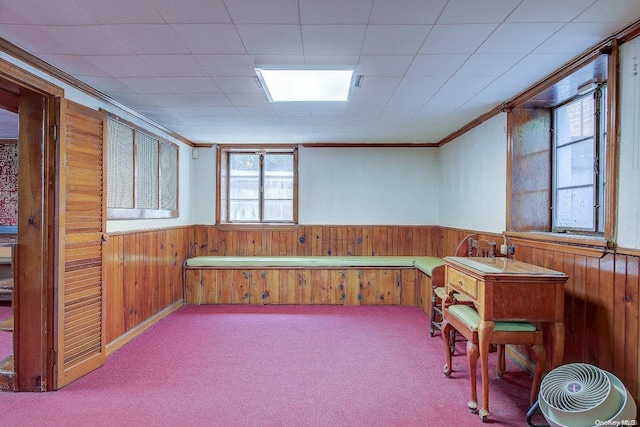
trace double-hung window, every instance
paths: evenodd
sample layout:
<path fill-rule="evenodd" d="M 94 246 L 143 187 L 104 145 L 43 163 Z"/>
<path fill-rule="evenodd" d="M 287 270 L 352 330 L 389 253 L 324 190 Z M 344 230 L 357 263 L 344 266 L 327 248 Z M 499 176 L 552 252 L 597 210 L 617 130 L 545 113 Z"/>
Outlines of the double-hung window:
<path fill-rule="evenodd" d="M 606 99 L 606 86 L 603 85 L 593 92 L 579 97 L 555 108 L 553 112 L 554 129 L 553 148 L 553 177 L 552 210 L 553 231 L 590 232 L 602 233 L 604 228 L 605 194 L 605 183 Z"/>
<path fill-rule="evenodd" d="M 237 147 L 233 148 L 220 148 L 218 162 L 219 166 L 219 192 L 218 215 L 219 223 L 280 224 L 293 224 L 297 222 L 297 151 L 295 147 L 261 148 L 257 149 Z"/>

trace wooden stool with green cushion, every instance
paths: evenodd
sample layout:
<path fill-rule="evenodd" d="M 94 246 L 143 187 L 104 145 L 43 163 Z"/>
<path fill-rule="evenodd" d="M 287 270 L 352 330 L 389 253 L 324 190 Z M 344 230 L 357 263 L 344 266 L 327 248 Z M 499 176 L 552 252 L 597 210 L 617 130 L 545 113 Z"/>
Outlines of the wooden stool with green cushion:
<path fill-rule="evenodd" d="M 443 313 L 444 317 L 442 328 L 442 334 L 447 364 L 444 367 L 444 376 L 449 377 L 452 370 L 452 355 L 450 351 L 450 330 L 455 329 L 467 339 L 467 354 L 470 378 L 470 393 L 471 397 L 468 403 L 468 409 L 474 413 L 478 410 L 476 380 L 476 369 L 479 356 L 478 339 L 478 329 L 481 319 L 477 311 L 471 306 L 460 304 L 455 304 L 446 308 Z M 531 388 L 530 399 L 531 404 L 536 401 L 542 375 L 546 361 L 546 351 L 543 345 L 543 333 L 530 323 L 522 322 L 495 321 L 493 332 L 489 343 L 498 345 L 497 366 L 497 375 L 500 379 L 505 371 L 504 356 L 504 344 L 521 345 L 531 345 L 537 360 Z M 483 421 L 487 420 L 489 413 L 488 402 L 484 402 L 479 414 Z"/>

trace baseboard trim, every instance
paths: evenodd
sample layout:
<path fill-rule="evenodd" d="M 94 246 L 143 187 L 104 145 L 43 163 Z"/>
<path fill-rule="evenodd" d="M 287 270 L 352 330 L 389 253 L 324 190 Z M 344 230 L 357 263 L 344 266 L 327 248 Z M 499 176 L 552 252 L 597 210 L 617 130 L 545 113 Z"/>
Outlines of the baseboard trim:
<path fill-rule="evenodd" d="M 175 303 L 156 313 L 156 314 L 106 345 L 106 356 L 109 356 L 140 335 L 148 329 L 156 324 L 161 320 L 180 308 L 184 305 L 184 300 L 180 300 Z"/>

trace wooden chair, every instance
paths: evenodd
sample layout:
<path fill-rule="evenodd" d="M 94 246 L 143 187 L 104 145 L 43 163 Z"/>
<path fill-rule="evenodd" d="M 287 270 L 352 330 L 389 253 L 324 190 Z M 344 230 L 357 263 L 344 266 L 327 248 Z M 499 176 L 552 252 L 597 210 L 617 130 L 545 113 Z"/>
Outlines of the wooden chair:
<path fill-rule="evenodd" d="M 450 338 L 453 330 L 457 331 L 467 339 L 467 353 L 470 381 L 470 399 L 466 405 L 473 414 L 478 410 L 476 377 L 477 363 L 479 357 L 478 336 L 478 329 L 481 317 L 475 309 L 467 305 L 458 304 L 445 307 L 442 328 L 442 334 L 446 360 L 444 368 L 444 376 L 449 377 L 452 370 L 452 358 Z M 533 324 L 525 322 L 507 322 L 499 321 L 495 323 L 490 343 L 498 345 L 497 364 L 497 376 L 501 379 L 505 371 L 504 352 L 504 344 L 525 345 L 530 345 L 537 359 L 530 394 L 530 404 L 536 401 L 542 376 L 546 361 L 546 351 L 543 345 L 543 335 Z M 487 421 L 489 414 L 488 402 L 484 400 L 479 414 L 483 422 Z"/>
<path fill-rule="evenodd" d="M 483 239 L 479 239 L 477 234 L 471 234 L 464 238 L 459 244 L 456 249 L 455 256 L 462 257 L 492 257 L 496 256 L 496 242 L 490 241 Z M 445 290 L 444 283 L 437 283 L 433 280 L 432 285 L 430 322 L 430 335 L 434 336 L 436 329 L 442 331 L 443 309 L 443 303 L 447 298 Z M 458 293 L 453 293 L 451 303 L 472 305 L 472 300 L 466 296 Z M 455 329 L 451 333 L 451 353 L 455 353 Z"/>

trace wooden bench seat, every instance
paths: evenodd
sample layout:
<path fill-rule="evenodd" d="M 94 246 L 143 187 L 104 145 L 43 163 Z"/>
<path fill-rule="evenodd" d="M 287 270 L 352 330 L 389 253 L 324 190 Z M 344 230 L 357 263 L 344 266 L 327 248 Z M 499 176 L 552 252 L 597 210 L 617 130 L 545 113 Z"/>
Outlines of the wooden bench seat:
<path fill-rule="evenodd" d="M 418 271 L 427 276 L 444 274 L 444 261 L 438 257 L 418 256 L 283 256 L 260 257 L 200 256 L 187 259 L 184 264 L 184 279 L 185 301 L 189 304 L 235 304 L 239 303 L 260 304 L 337 304 L 356 305 L 361 304 L 416 305 L 416 275 Z"/>

